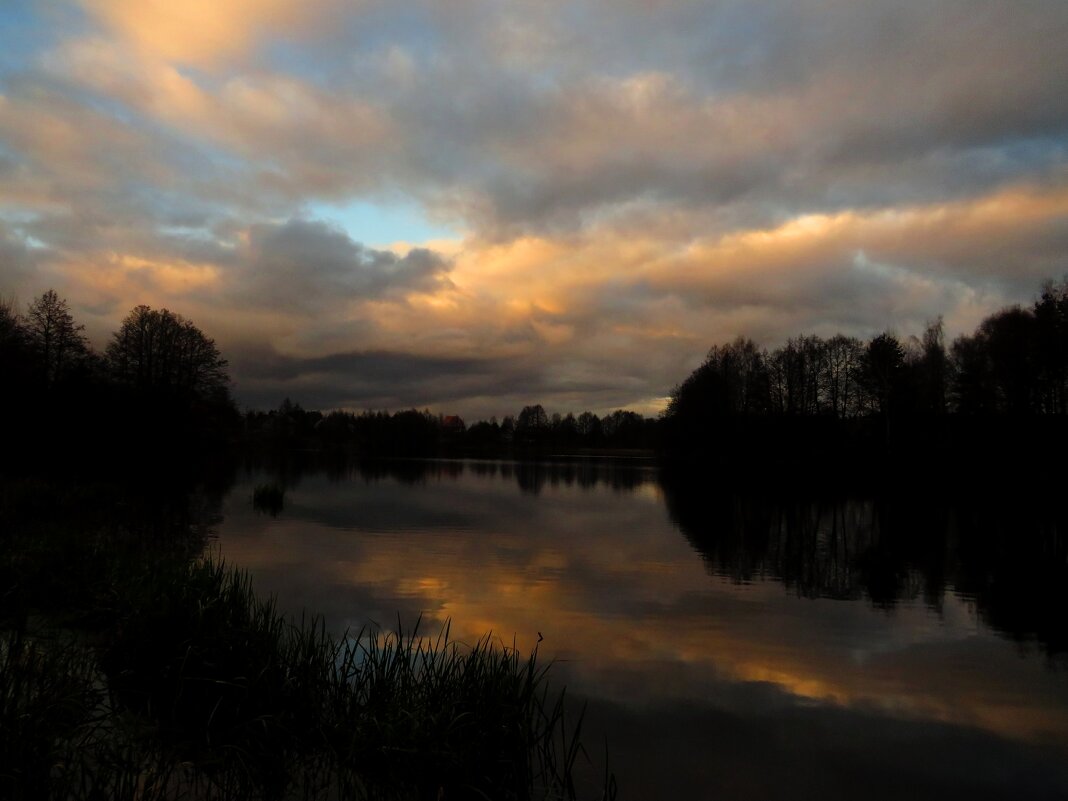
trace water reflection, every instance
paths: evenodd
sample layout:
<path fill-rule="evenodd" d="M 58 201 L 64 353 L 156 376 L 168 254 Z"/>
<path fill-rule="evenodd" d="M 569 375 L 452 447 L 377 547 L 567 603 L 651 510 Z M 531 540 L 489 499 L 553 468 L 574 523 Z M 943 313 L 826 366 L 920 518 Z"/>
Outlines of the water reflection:
<path fill-rule="evenodd" d="M 246 472 L 262 472 L 270 475 L 288 488 L 297 486 L 304 475 L 321 475 L 334 482 L 362 481 L 369 484 L 388 480 L 411 486 L 444 479 L 459 479 L 467 474 L 483 479 L 499 479 L 515 482 L 520 490 L 537 495 L 545 486 L 589 489 L 606 486 L 618 491 L 631 491 L 645 484 L 657 481 L 658 471 L 655 460 L 648 457 L 621 459 L 563 457 L 548 461 L 461 460 L 443 459 L 392 459 L 352 460 L 341 454 L 332 454 L 291 452 L 269 460 L 257 459 L 245 463 Z"/>
<path fill-rule="evenodd" d="M 714 572 L 740 582 L 769 578 L 779 581 L 805 598 L 868 599 L 882 607 L 920 598 L 931 609 L 942 610 L 948 591 L 973 601 L 987 624 L 1021 642 L 1038 641 L 1052 657 L 1068 652 L 1068 624 L 1060 611 L 1068 606 L 1068 509 L 1037 492 L 957 491 L 949 495 L 928 490 L 888 491 L 872 496 L 800 496 L 795 493 L 743 490 L 715 493 L 698 479 L 660 477 L 670 517 Z"/>
<path fill-rule="evenodd" d="M 1068 790 L 1068 681 L 1050 657 L 1064 651 L 1064 513 L 1034 499 L 985 497 L 977 507 L 912 495 L 838 497 L 730 490 L 710 482 L 664 476 L 648 465 L 610 463 L 382 462 L 321 468 L 289 465 L 270 474 L 286 486 L 286 510 L 276 519 L 256 514 L 247 495 L 265 473 L 251 472 L 229 499 L 220 537 L 226 556 L 253 569 L 257 582 L 290 606 L 322 610 L 336 629 L 377 621 L 451 618 L 457 635 L 472 639 L 491 629 L 530 647 L 542 631 L 549 654 L 562 660 L 556 672 L 591 703 L 591 725 L 609 729 L 625 798 L 727 797 L 901 797 L 946 797 L 967 788 L 974 797 L 1056 797 Z M 890 790 L 870 786 L 880 776 Z"/>

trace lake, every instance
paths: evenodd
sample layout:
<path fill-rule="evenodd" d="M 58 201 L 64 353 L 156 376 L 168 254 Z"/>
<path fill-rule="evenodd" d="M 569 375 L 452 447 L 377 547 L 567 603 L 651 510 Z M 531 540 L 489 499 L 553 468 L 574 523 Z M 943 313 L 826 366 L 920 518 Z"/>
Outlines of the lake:
<path fill-rule="evenodd" d="M 1035 493 L 900 491 L 867 494 L 785 491 L 707 478 L 673 477 L 641 459 L 600 462 L 399 461 L 326 469 L 244 470 L 224 502 L 217 543 L 226 560 L 250 570 L 259 591 L 276 594 L 283 609 L 321 614 L 336 633 L 375 623 L 409 628 L 421 616 L 421 631 L 434 635 L 447 618 L 454 638 L 470 642 L 490 632 L 513 644 L 556 661 L 549 673 L 585 715 L 582 735 L 592 762 L 583 779 L 595 788 L 607 754 L 622 799 L 1067 798 L 1068 789 L 1068 647 L 1065 618 L 1068 535 L 1065 512 L 1052 498 Z M 270 480 L 285 486 L 284 508 L 274 517 L 252 508 L 252 488 Z"/>

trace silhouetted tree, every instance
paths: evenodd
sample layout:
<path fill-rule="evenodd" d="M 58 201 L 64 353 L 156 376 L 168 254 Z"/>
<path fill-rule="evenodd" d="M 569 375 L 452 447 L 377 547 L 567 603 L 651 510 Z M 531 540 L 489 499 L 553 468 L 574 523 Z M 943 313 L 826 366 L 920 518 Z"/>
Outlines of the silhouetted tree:
<path fill-rule="evenodd" d="M 922 411 L 939 415 L 945 413 L 947 402 L 947 389 L 949 378 L 949 361 L 945 346 L 943 321 L 940 315 L 935 321 L 928 323 L 921 341 L 921 348 L 917 368 L 917 383 L 918 405 Z"/>
<path fill-rule="evenodd" d="M 786 344 L 772 353 L 767 360 L 770 382 L 772 407 L 780 414 L 793 415 L 807 415 L 821 413 L 824 399 L 822 391 L 825 383 L 824 376 L 828 367 L 826 349 L 822 340 L 815 336 L 802 336 L 788 340 Z"/>
<path fill-rule="evenodd" d="M 985 345 L 999 410 L 1011 414 L 1019 415 L 1029 412 L 1034 408 L 1037 392 L 1036 345 L 1036 327 L 1034 315 L 1018 306 L 1000 311 L 983 321 L 979 331 L 980 341 Z"/>
<path fill-rule="evenodd" d="M 469 427 L 466 433 L 466 441 L 473 448 L 480 451 L 491 451 L 504 445 L 501 434 L 501 427 L 494 417 L 489 421 L 479 421 Z"/>
<path fill-rule="evenodd" d="M 139 389 L 172 394 L 194 395 L 207 398 L 224 394 L 229 380 L 225 369 L 227 364 L 212 339 L 206 336 L 190 321 L 166 309 L 156 310 L 142 304 L 131 311 L 115 334 L 105 353 L 109 367 L 116 380 Z"/>
<path fill-rule="evenodd" d="M 580 436 L 587 446 L 595 446 L 599 444 L 602 433 L 601 421 L 597 415 L 588 411 L 585 411 L 578 416 L 576 423 L 577 429 Z"/>
<path fill-rule="evenodd" d="M 574 414 L 569 412 L 567 415 L 562 417 L 558 414 L 554 414 L 552 423 L 553 437 L 554 441 L 563 446 L 570 447 L 574 445 L 578 439 L 578 431 L 577 422 Z"/>
<path fill-rule="evenodd" d="M 26 317 L 25 330 L 29 345 L 34 354 L 45 385 L 51 386 L 60 381 L 72 368 L 85 362 L 89 357 L 88 343 L 83 333 L 84 325 L 76 325 L 66 300 L 60 298 L 54 290 L 48 290 L 29 305 Z"/>
<path fill-rule="evenodd" d="M 603 434 L 608 444 L 618 448 L 643 448 L 649 445 L 645 418 L 636 412 L 619 409 L 601 419 Z"/>
<path fill-rule="evenodd" d="M 548 425 L 548 417 L 544 409 L 540 404 L 529 406 L 525 406 L 520 413 L 517 419 L 516 426 L 517 430 L 524 432 L 535 430 L 544 430 Z"/>
<path fill-rule="evenodd" d="M 764 412 L 768 404 L 768 373 L 763 354 L 752 340 L 740 337 L 731 344 L 712 348 L 703 364 L 672 392 L 666 416 L 694 420 L 710 415 L 747 414 Z"/>
<path fill-rule="evenodd" d="M 339 410 L 335 410 L 321 417 L 313 426 L 316 435 L 321 444 L 328 449 L 338 449 L 349 445 L 354 436 L 355 430 L 354 416 L 352 413 Z"/>
<path fill-rule="evenodd" d="M 1068 413 L 1068 276 L 1058 284 L 1051 281 L 1044 285 L 1040 299 L 1035 303 L 1034 312 L 1037 342 L 1035 356 L 1039 382 L 1037 399 L 1040 411 L 1061 415 Z"/>
<path fill-rule="evenodd" d="M 503 442 L 510 445 L 514 440 L 516 427 L 515 419 L 512 415 L 506 415 L 503 419 L 500 426 L 500 435 Z"/>
<path fill-rule="evenodd" d="M 905 352 L 901 344 L 893 334 L 887 332 L 874 337 L 867 347 L 862 360 L 862 374 L 872 410 L 887 417 L 891 413 L 894 399 L 899 393 L 902 373 L 905 362 Z"/>
<path fill-rule="evenodd" d="M 958 337 L 951 346 L 950 357 L 953 378 L 951 385 L 952 404 L 957 412 L 966 415 L 988 414 L 996 411 L 997 405 L 988 356 L 983 338 L 978 335 Z"/>
<path fill-rule="evenodd" d="M 4 391 L 0 391 L 0 407 L 5 419 L 12 419 L 9 415 L 22 415 L 24 407 L 33 405 L 25 390 L 30 383 L 36 368 L 35 360 L 29 348 L 27 334 L 17 313 L 14 300 L 0 300 L 0 373 L 5 386 Z"/>
<path fill-rule="evenodd" d="M 745 415 L 762 413 L 767 410 L 769 402 L 769 385 L 765 354 L 751 339 L 739 337 L 731 345 L 724 347 L 718 355 L 721 370 L 725 378 L 729 405 L 732 411 Z"/>
<path fill-rule="evenodd" d="M 1068 415 L 1068 276 L 1059 283 L 1048 282 L 1031 308 L 1007 307 L 987 317 L 972 335 L 958 337 L 947 351 L 942 317 L 928 323 L 921 335 L 902 341 L 887 331 L 866 343 L 840 334 L 826 341 L 816 336 L 799 336 L 769 353 L 743 339 L 711 349 L 705 362 L 675 388 L 663 417 L 663 444 L 669 453 L 712 456 L 722 464 L 764 452 L 778 461 L 804 452 L 809 458 L 886 456 L 890 451 L 875 445 L 882 438 L 896 457 L 954 455 L 965 463 L 976 457 L 1023 455 L 1028 442 L 1062 443 L 1068 431 L 1057 422 L 1038 419 L 1039 415 Z M 978 421 L 975 416 L 1014 418 Z"/>
<path fill-rule="evenodd" d="M 860 412 L 861 394 L 859 379 L 864 348 L 860 340 L 839 334 L 826 341 L 823 380 L 823 393 L 833 415 L 839 418 L 852 417 Z"/>
<path fill-rule="evenodd" d="M 24 334 L 15 307 L 14 301 L 7 299 L 0 299 L 0 347 L 4 347 L 17 340 L 22 341 Z"/>
<path fill-rule="evenodd" d="M 432 455 L 436 452 L 438 433 L 435 417 L 425 410 L 421 412 L 414 409 L 394 413 L 392 417 L 384 416 L 388 423 L 388 434 L 391 446 L 389 453 L 406 456 Z"/>
<path fill-rule="evenodd" d="M 549 418 L 541 404 L 524 406 L 515 422 L 515 435 L 517 444 L 531 446 L 543 444 L 549 432 Z"/>
<path fill-rule="evenodd" d="M 26 352 L 27 342 L 26 332 L 21 323 L 17 314 L 14 301 L 0 298 L 0 363 L 3 367 L 4 374 L 8 376 L 16 361 L 21 362 L 25 361 L 28 355 Z"/>

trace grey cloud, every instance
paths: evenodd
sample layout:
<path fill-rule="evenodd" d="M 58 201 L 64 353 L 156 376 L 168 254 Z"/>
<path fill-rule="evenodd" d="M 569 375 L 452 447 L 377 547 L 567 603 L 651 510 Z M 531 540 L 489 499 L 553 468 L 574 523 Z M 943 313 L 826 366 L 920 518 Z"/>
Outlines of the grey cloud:
<path fill-rule="evenodd" d="M 0 291 L 10 291 L 24 286 L 40 259 L 40 255 L 26 245 L 25 241 L 0 220 Z M 0 300 L 7 300 L 1 294 Z"/>
<path fill-rule="evenodd" d="M 608 410 L 633 405 L 635 395 L 643 392 L 650 373 L 659 373 L 658 366 L 642 368 L 621 360 L 590 359 L 579 354 L 534 354 L 517 358 L 495 358 L 428 356 L 399 351 L 352 351 L 305 358 L 284 355 L 262 346 L 236 346 L 227 350 L 239 402 L 254 408 L 275 408 L 287 396 L 310 408 L 393 409 L 428 407 L 473 418 L 517 414 L 524 405 L 541 402 L 550 411 Z M 670 382 L 682 379 L 672 375 Z M 555 359 L 551 370 L 547 363 Z"/>
<path fill-rule="evenodd" d="M 559 6 L 461 4 L 451 9 L 447 23 L 420 2 L 372 17 L 363 39 L 384 48 L 391 34 L 417 54 L 427 40 L 434 56 L 407 60 L 406 84 L 399 91 L 372 70 L 337 89 L 379 98 L 403 137 L 381 168 L 425 199 L 436 200 L 482 232 L 502 236 L 580 226 L 614 206 L 643 198 L 666 203 L 745 204 L 752 222 L 765 219 L 769 204 L 782 213 L 954 198 L 1017 180 L 1036 180 L 1053 165 L 1064 164 L 1068 95 L 1058 89 L 1068 77 L 1068 52 L 1060 45 L 1068 28 L 1068 12 L 1062 2 L 974 3 L 952 0 L 931 4 L 872 2 L 856 2 L 584 3 Z M 660 88 L 652 87 L 637 107 L 620 93 L 621 80 L 653 71 L 670 79 Z M 501 45 L 525 16 L 534 30 L 521 70 Z M 409 16 L 414 5 L 423 38 L 405 41 L 395 20 Z M 581 159 L 567 155 L 577 142 Z"/>
<path fill-rule="evenodd" d="M 521 364 L 512 360 L 425 356 L 401 351 L 353 351 L 306 358 L 283 355 L 273 350 L 257 346 L 234 349 L 230 354 L 232 371 L 243 402 L 255 407 L 274 407 L 287 395 L 311 408 L 390 409 L 431 406 L 440 407 L 478 397 L 493 397 L 528 386 L 533 394 L 542 386 L 542 371 L 537 365 Z"/>
<path fill-rule="evenodd" d="M 927 322 L 941 315 L 948 317 L 951 337 L 979 321 L 959 318 L 958 310 L 977 303 L 981 311 L 996 308 L 1015 296 L 995 285 L 971 286 L 952 276 L 882 261 L 877 256 L 860 250 L 851 252 L 821 253 L 792 263 L 787 271 L 776 266 L 751 270 L 744 276 L 733 275 L 698 286 L 649 289 L 650 294 L 667 291 L 692 310 L 693 314 L 708 317 L 706 336 L 715 337 L 704 343 L 703 348 L 742 333 L 771 348 L 798 334 L 813 333 L 828 336 L 841 332 L 865 338 L 889 328 L 904 336 L 920 333 Z M 1034 293 L 1037 283 L 1027 290 Z"/>
<path fill-rule="evenodd" d="M 140 162 L 142 181 L 185 180 L 183 191 L 264 213 L 310 197 L 334 197 L 390 187 L 435 204 L 484 234 L 510 236 L 529 231 L 574 229 L 628 201 L 744 206 L 750 222 L 766 221 L 769 206 L 781 213 L 950 198 L 1017 180 L 1034 180 L 1063 161 L 1068 125 L 1068 50 L 1062 47 L 1068 12 L 1060 0 L 976 3 L 957 0 L 926 4 L 877 1 L 724 2 L 604 3 L 457 3 L 445 14 L 431 3 L 371 4 L 320 44 L 295 46 L 294 58 L 317 64 L 316 77 L 301 82 L 257 73 L 205 85 L 204 96 L 218 114 L 210 130 L 177 130 L 174 118 L 158 119 L 151 88 L 128 77 L 100 84 L 126 104 L 134 129 L 168 137 L 167 170 L 157 178 Z M 634 100 L 620 82 L 651 73 L 667 79 Z M 405 47 L 403 82 L 391 79 L 390 47 Z M 288 113 L 262 114 L 262 103 Z"/>
<path fill-rule="evenodd" d="M 111 253 L 150 262 L 204 264 L 217 268 L 223 286 L 188 290 L 208 314 L 243 312 L 265 330 L 270 310 L 302 330 L 286 344 L 320 354 L 374 327 L 355 307 L 364 300 L 399 302 L 406 291 L 437 288 L 450 280 L 448 260 L 423 249 L 401 256 L 368 248 L 322 222 L 286 218 L 311 204 L 381 192 L 422 201 L 483 244 L 533 233 L 564 238 L 648 236 L 661 242 L 666 265 L 690 243 L 815 212 L 944 203 L 1013 185 L 1068 186 L 1068 6 L 1061 0 L 936 0 L 782 0 L 522 2 L 383 2 L 365 3 L 323 40 L 255 50 L 265 61 L 168 77 L 194 98 L 119 57 L 80 71 L 58 56 L 40 60 L 0 84 L 0 202 L 29 208 L 33 219 L 15 224 L 0 242 L 4 281 L 59 252 L 68 264 L 105 265 Z M 969 314 L 1032 295 L 1042 278 L 1065 272 L 1068 226 L 1056 207 L 1040 222 L 1011 220 L 993 232 L 939 222 L 766 260 L 749 271 L 696 263 L 692 278 L 620 282 L 575 292 L 558 322 L 574 328 L 574 341 L 549 346 L 521 320 L 465 319 L 462 333 L 411 331 L 410 351 L 454 341 L 463 359 L 477 354 L 477 342 L 505 343 L 526 355 L 512 363 L 398 354 L 242 365 L 249 399 L 288 393 L 311 405 L 402 406 L 447 402 L 498 414 L 536 400 L 563 410 L 624 405 L 667 391 L 718 336 L 750 333 L 770 344 L 812 327 L 866 334 L 890 322 L 907 334 L 924 318 L 970 306 Z M 689 336 L 626 335 L 612 326 L 652 329 L 675 314 Z M 149 269 L 127 282 L 164 295 Z M 241 332 L 249 337 L 290 337 L 291 330 Z M 501 309 L 475 303 L 490 318 Z M 47 249 L 26 248 L 30 236 Z"/>
<path fill-rule="evenodd" d="M 230 276 L 235 296 L 242 302 L 252 301 L 281 310 L 317 311 L 328 305 L 387 296 L 403 290 L 429 289 L 447 280 L 448 261 L 428 249 L 416 248 L 402 256 L 365 247 L 334 226 L 318 221 L 292 219 L 285 224 L 258 224 L 250 228 L 241 266 Z"/>
<path fill-rule="evenodd" d="M 19 231 L 46 244 L 51 251 L 73 254 L 82 261 L 91 257 L 106 260 L 114 253 L 127 253 L 147 262 L 205 264 L 224 266 L 235 264 L 237 258 L 234 245 L 237 231 L 228 229 L 223 218 L 214 222 L 204 214 L 159 214 L 160 210 L 147 206 L 124 214 L 116 208 L 77 205 L 72 211 L 59 213 L 44 213 L 19 224 Z"/>

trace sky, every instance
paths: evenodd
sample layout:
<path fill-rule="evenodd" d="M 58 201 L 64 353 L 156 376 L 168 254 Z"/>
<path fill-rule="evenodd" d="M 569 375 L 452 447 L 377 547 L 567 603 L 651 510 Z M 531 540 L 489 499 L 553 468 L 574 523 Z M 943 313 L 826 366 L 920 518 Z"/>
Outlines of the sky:
<path fill-rule="evenodd" d="M 194 321 L 228 357 L 235 398 L 243 407 L 270 408 L 287 396 L 312 409 L 426 409 L 473 418 L 510 414 L 533 402 L 559 412 L 629 408 L 653 414 L 713 345 L 744 334 L 771 348 L 800 333 L 911 336 L 941 314 L 951 339 L 1003 305 L 1033 301 L 1043 282 L 1068 272 L 1068 2 L 1056 0 L 182 0 L 1 0 L 0 5 L 0 296 L 23 306 L 50 287 L 66 299 L 98 349 L 137 303 L 168 308 Z"/>

